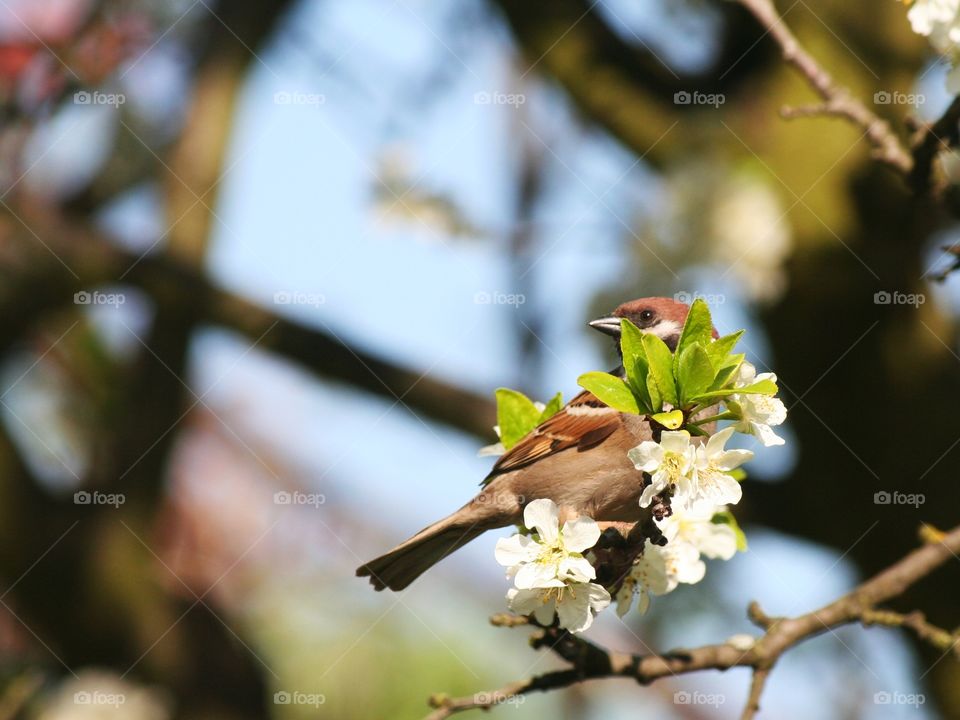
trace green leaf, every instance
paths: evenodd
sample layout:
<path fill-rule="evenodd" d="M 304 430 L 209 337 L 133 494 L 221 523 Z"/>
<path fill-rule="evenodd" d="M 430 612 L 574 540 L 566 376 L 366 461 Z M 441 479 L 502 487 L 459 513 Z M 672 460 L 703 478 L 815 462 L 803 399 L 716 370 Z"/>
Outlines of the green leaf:
<path fill-rule="evenodd" d="M 742 482 L 746 479 L 747 475 L 746 471 L 742 468 L 738 467 L 731 470 L 726 473 L 727 474 L 738 482 Z"/>
<path fill-rule="evenodd" d="M 649 372 L 648 364 L 645 356 L 638 356 L 633 366 L 633 372 L 627 372 L 628 378 L 628 383 L 638 401 L 641 413 L 646 414 L 653 411 L 654 405 L 647 385 Z"/>
<path fill-rule="evenodd" d="M 745 331 L 741 330 L 722 337 L 710 343 L 707 347 L 707 351 L 714 363 L 719 365 L 719 361 L 729 355 Z"/>
<path fill-rule="evenodd" d="M 687 347 L 681 354 L 676 375 L 679 387 L 680 405 L 684 407 L 689 399 L 709 390 L 714 380 L 716 373 L 708 353 L 701 344 L 695 343 Z"/>
<path fill-rule="evenodd" d="M 705 346 L 710 343 L 713 331 L 713 325 L 708 305 L 703 299 L 698 298 L 692 304 L 686 318 L 677 347 L 675 358 L 678 368 L 680 355 L 689 346 L 697 342 Z"/>
<path fill-rule="evenodd" d="M 546 405 L 544 409 L 538 418 L 537 425 L 541 424 L 558 412 L 563 407 L 562 393 L 558 392 Z"/>
<path fill-rule="evenodd" d="M 737 550 L 744 553 L 748 548 L 745 534 L 739 525 L 731 511 L 725 510 L 715 514 L 710 521 L 714 524 L 722 524 L 730 526 L 734 531 L 736 538 Z"/>
<path fill-rule="evenodd" d="M 738 368 L 745 358 L 745 353 L 738 353 L 736 354 L 730 354 L 725 356 L 718 364 L 719 368 L 733 367 Z"/>
<path fill-rule="evenodd" d="M 778 387 L 775 382 L 769 379 L 764 379 L 736 389 L 737 393 L 744 394 L 754 394 L 775 395 L 778 391 Z"/>
<path fill-rule="evenodd" d="M 497 406 L 497 420 L 500 431 L 500 439 L 507 451 L 538 424 L 541 413 L 533 402 L 522 393 L 508 388 L 500 388 L 495 391 Z"/>
<path fill-rule="evenodd" d="M 649 378 L 654 378 L 663 402 L 669 403 L 675 407 L 679 405 L 673 371 L 673 357 L 669 348 L 660 338 L 652 334 L 644 334 L 642 338 L 643 347 L 649 364 L 648 387 L 650 387 Z M 653 410 L 659 410 L 662 406 L 662 402 L 660 406 L 654 405 Z"/>
<path fill-rule="evenodd" d="M 651 419 L 670 430 L 677 430 L 683 425 L 684 417 L 682 410 L 674 410 L 669 412 L 663 412 L 650 415 Z"/>
<path fill-rule="evenodd" d="M 653 373 L 649 373 L 646 378 L 646 389 L 650 399 L 650 403 L 649 408 L 651 412 L 655 411 L 659 411 L 662 409 L 664 400 Z"/>
<path fill-rule="evenodd" d="M 621 319 L 621 336 L 620 340 L 621 350 L 625 368 L 627 369 L 628 375 L 633 368 L 638 358 L 642 358 L 646 359 L 646 354 L 642 344 L 643 333 L 632 322 L 625 318 Z"/>
<path fill-rule="evenodd" d="M 730 365 L 719 370 L 714 380 L 708 390 L 718 390 L 724 388 L 732 379 L 738 369 L 738 365 Z"/>
<path fill-rule="evenodd" d="M 583 374 L 578 379 L 578 384 L 591 392 L 607 405 L 622 412 L 639 414 L 640 410 L 637 400 L 629 386 L 623 379 L 604 372 L 595 371 Z"/>
<path fill-rule="evenodd" d="M 727 388 L 719 390 L 714 390 L 703 393 L 691 399 L 694 402 L 700 402 L 707 399 L 722 398 L 734 394 L 754 394 L 775 395 L 778 390 L 776 384 L 768 379 L 765 379 L 744 387 L 736 388 Z"/>

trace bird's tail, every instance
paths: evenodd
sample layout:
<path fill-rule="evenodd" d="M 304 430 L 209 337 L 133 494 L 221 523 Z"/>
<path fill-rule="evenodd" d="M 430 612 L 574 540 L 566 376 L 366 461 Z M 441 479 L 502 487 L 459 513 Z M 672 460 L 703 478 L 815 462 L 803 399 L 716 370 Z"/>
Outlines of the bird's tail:
<path fill-rule="evenodd" d="M 387 553 L 359 567 L 356 572 L 357 576 L 370 578 L 370 582 L 378 592 L 386 587 L 396 591 L 404 589 L 422 574 L 442 559 L 474 539 L 487 530 L 509 524 L 509 520 L 491 507 L 487 512 L 478 513 L 476 505 L 469 504 L 453 514 L 425 528 L 406 541 Z"/>

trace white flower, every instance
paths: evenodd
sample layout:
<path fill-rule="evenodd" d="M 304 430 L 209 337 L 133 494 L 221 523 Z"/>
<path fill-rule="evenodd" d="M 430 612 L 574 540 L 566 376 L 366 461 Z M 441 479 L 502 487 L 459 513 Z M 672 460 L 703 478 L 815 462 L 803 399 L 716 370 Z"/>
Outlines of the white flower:
<path fill-rule="evenodd" d="M 741 449 L 725 450 L 724 445 L 734 432 L 733 426 L 724 429 L 709 437 L 705 445 L 697 446 L 695 453 L 695 467 L 691 477 L 682 479 L 678 486 L 672 505 L 683 511 L 699 500 L 704 500 L 714 506 L 738 503 L 742 496 L 742 489 L 737 481 L 727 473 L 753 458 L 753 452 Z"/>
<path fill-rule="evenodd" d="M 551 623 L 555 614 L 559 617 L 560 626 L 572 632 L 581 632 L 590 627 L 596 614 L 608 606 L 611 599 L 609 593 L 600 585 L 593 583 L 581 583 L 577 582 L 556 587 L 525 589 L 511 588 L 507 594 L 508 605 L 513 612 L 523 615 L 533 614 L 539 624 L 547 625 Z"/>
<path fill-rule="evenodd" d="M 764 446 L 783 445 L 784 441 L 770 427 L 785 422 L 787 412 L 784 403 L 776 397 L 759 394 L 736 394 L 731 396 L 731 401 L 739 407 L 741 418 L 734 426 L 736 431 L 756 436 Z M 738 376 L 735 382 L 735 387 L 743 387 L 765 379 L 776 383 L 776 375 L 772 373 L 764 373 L 757 375 L 754 365 L 744 361 L 738 370 Z"/>
<path fill-rule="evenodd" d="M 679 583 L 692 584 L 700 581 L 705 573 L 705 564 L 700 560 L 698 550 L 690 544 L 669 542 L 666 546 L 653 545 L 648 539 L 645 544 L 643 554 L 638 558 L 617 594 L 617 614 L 622 617 L 630 608 L 635 595 L 639 596 L 637 609 L 641 613 L 646 613 L 652 595 L 663 595 L 675 589 Z"/>
<path fill-rule="evenodd" d="M 960 9 L 960 0 L 917 0 L 911 6 L 907 16 L 915 33 L 925 36 L 929 36 L 940 26 L 950 26 L 955 23 L 957 14 Z"/>
<path fill-rule="evenodd" d="M 589 517 L 582 517 L 567 522 L 559 529 L 559 515 L 557 505 L 550 499 L 538 499 L 529 503 L 524 510 L 524 523 L 527 528 L 536 531 L 536 537 L 517 534 L 509 538 L 502 538 L 497 542 L 495 554 L 498 563 L 508 568 L 508 575 L 514 576 L 516 589 L 550 588 L 561 588 L 568 582 L 583 583 L 596 578 L 595 569 L 581 553 L 596 545 L 601 533 L 598 524 Z"/>
<path fill-rule="evenodd" d="M 496 443 L 484 446 L 479 449 L 477 455 L 479 457 L 500 456 L 506 453 L 506 449 L 501 440 Z M 497 437 L 501 437 L 500 425 L 494 425 L 493 429 Z"/>
<path fill-rule="evenodd" d="M 668 542 L 667 547 L 684 544 L 694 547 L 698 553 L 708 558 L 728 560 L 734 556 L 737 550 L 737 538 L 734 529 L 725 523 L 713 523 L 713 516 L 727 508 L 723 506 L 717 506 L 708 501 L 698 500 L 685 507 L 677 507 L 673 509 L 673 514 L 663 520 L 659 525 Z"/>
<path fill-rule="evenodd" d="M 916 0 L 908 11 L 907 16 L 915 33 L 928 37 L 931 44 L 937 51 L 947 57 L 953 67 L 947 78 L 947 90 L 954 94 L 960 91 L 960 37 L 960 0 Z"/>
<path fill-rule="evenodd" d="M 696 452 L 690 442 L 690 434 L 685 431 L 666 431 L 661 434 L 660 444 L 649 440 L 628 451 L 628 457 L 634 464 L 636 468 L 651 475 L 652 484 L 645 488 L 640 498 L 640 507 L 647 507 L 651 504 L 653 497 L 674 484 L 679 484 L 692 470 Z"/>
<path fill-rule="evenodd" d="M 700 556 L 728 560 L 736 553 L 737 545 L 736 534 L 729 525 L 712 523 L 713 516 L 724 508 L 700 499 L 686 508 L 674 507 L 673 514 L 658 523 L 667 541 L 666 546 L 659 546 L 646 542 L 643 555 L 639 557 L 617 594 L 617 612 L 621 617 L 630 609 L 634 596 L 639 596 L 637 608 L 640 613 L 645 613 L 649 607 L 651 596 L 668 594 L 680 584 L 695 584 L 705 577 L 706 567 Z"/>

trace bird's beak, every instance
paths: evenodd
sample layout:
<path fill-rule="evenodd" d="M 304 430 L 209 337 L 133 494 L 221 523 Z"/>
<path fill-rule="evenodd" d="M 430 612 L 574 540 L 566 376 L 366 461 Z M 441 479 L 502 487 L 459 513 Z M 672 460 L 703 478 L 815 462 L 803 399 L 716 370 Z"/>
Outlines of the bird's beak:
<path fill-rule="evenodd" d="M 612 337 L 619 338 L 621 334 L 621 318 L 614 316 L 599 318 L 589 322 L 588 325 L 597 330 Z"/>

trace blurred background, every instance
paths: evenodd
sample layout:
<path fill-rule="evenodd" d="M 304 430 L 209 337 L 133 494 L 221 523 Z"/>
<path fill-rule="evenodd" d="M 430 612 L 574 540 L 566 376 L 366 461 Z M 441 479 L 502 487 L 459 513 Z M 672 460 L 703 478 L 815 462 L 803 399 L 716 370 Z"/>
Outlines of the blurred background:
<path fill-rule="evenodd" d="M 806 613 L 914 548 L 921 521 L 948 528 L 960 522 L 957 498 L 958 284 L 931 280 L 949 263 L 941 247 L 958 239 L 958 222 L 873 161 L 859 130 L 834 119 L 782 120 L 780 106 L 814 99 L 752 18 L 736 3 L 692 0 L 272 0 L 0 0 L 0 719 L 418 718 L 430 693 L 468 694 L 555 667 L 553 656 L 528 649 L 525 632 L 488 626 L 507 591 L 489 533 L 400 594 L 376 593 L 353 570 L 471 497 L 492 463 L 476 451 L 494 440 L 492 390 L 509 385 L 543 401 L 559 389 L 571 398 L 580 372 L 613 366 L 610 344 L 584 324 L 628 298 L 650 295 L 707 298 L 721 333 L 748 328 L 743 348 L 759 367 L 777 372 L 789 411 L 786 448 L 757 449 L 738 514 L 751 548 L 624 622 L 605 612 L 588 636 L 610 647 L 637 652 L 703 644 L 751 630 L 744 607 L 755 598 L 773 615 Z M 960 665 L 894 630 L 850 628 L 827 634 L 786 655 L 763 697 L 765 718 L 960 718 Z M 901 3 L 799 1 L 778 10 L 825 67 L 906 136 L 908 117 L 935 118 L 946 107 L 945 66 L 909 28 Z M 743 705 L 748 673 L 686 675 L 645 688 L 621 681 L 598 682 L 497 707 L 497 717 L 732 718 Z M 937 625 L 957 627 L 959 562 L 916 587 L 897 609 L 922 608 Z M 884 694 L 921 694 L 923 701 L 884 703 Z M 682 692 L 712 694 L 712 703 L 684 704 Z"/>

